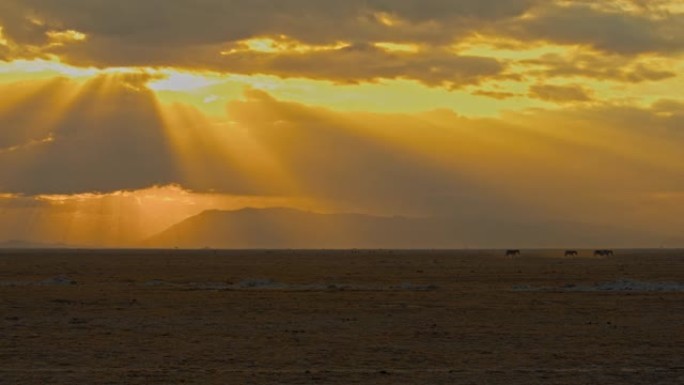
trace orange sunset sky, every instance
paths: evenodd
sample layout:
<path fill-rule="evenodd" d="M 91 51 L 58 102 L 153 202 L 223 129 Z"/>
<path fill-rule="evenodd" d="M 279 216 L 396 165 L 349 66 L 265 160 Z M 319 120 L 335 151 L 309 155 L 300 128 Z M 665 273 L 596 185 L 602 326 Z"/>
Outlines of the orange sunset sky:
<path fill-rule="evenodd" d="M 180 221 L 209 209 L 288 207 L 324 213 L 352 212 L 386 216 L 449 217 L 491 225 L 494 240 L 497 222 L 512 219 L 527 224 L 567 222 L 649 234 L 643 247 L 684 246 L 684 27 L 684 3 L 677 0 L 13 0 L 0 0 L 0 239 L 94 246 L 130 246 Z"/>

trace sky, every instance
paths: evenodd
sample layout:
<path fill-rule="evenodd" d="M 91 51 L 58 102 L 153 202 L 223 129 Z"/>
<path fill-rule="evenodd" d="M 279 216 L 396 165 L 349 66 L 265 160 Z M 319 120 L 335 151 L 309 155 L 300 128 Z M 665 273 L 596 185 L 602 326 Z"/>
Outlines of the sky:
<path fill-rule="evenodd" d="M 653 234 L 647 247 L 684 246 L 679 229 L 684 228 L 684 67 L 684 3 L 674 0 L 355 0 L 0 0 L 0 241 L 13 239 L 98 246 L 129 246 L 178 222 L 209 209 L 288 207 L 324 213 L 360 213 L 390 216 L 449 217 L 480 224 L 514 220 L 523 224 L 566 223 L 616 228 Z"/>

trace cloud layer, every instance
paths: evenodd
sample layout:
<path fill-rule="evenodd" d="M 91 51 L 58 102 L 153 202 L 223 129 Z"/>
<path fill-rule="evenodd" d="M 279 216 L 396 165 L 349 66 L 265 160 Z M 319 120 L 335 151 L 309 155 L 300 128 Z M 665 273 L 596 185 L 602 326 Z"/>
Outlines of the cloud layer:
<path fill-rule="evenodd" d="M 0 59 L 29 58 L 56 55 L 67 63 L 84 66 L 152 66 L 215 71 L 223 73 L 262 74 L 353 82 L 403 78 L 416 80 L 428 85 L 454 88 L 481 84 L 484 80 L 518 79 L 528 75 L 528 69 L 511 69 L 512 63 L 531 65 L 529 61 L 501 58 L 494 54 L 467 54 L 461 49 L 478 41 L 491 45 L 516 44 L 521 47 L 543 44 L 572 48 L 580 47 L 584 62 L 598 57 L 599 68 L 562 63 L 559 57 L 545 57 L 542 64 L 552 67 L 545 72 L 548 76 L 570 76 L 607 77 L 617 81 L 658 80 L 674 76 L 665 59 L 681 56 L 684 45 L 684 16 L 673 1 L 613 1 L 465 0 L 354 0 L 346 1 L 294 0 L 206 0 L 191 2 L 180 0 L 148 1 L 66 0 L 58 2 L 42 0 L 5 0 L 0 6 L 0 20 L 6 44 L 0 46 Z M 269 39 L 269 50 L 245 49 L 253 39 Z M 388 50 L 384 43 L 412 46 L 408 51 Z"/>

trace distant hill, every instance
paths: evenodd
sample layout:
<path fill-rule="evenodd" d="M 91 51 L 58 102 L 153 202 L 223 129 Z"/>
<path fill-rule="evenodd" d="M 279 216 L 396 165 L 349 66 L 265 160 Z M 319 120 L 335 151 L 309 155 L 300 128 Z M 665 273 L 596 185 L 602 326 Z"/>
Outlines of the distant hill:
<path fill-rule="evenodd" d="M 436 226 L 428 220 L 393 217 L 382 217 L 354 214 L 319 214 L 284 208 L 273 209 L 245 209 L 237 211 L 207 211 L 184 221 L 147 240 L 146 246 L 191 248 L 200 247 L 227 248 L 388 248 L 448 247 L 454 245 L 454 235 L 449 233 L 449 229 Z"/>
<path fill-rule="evenodd" d="M 435 248 L 483 248 L 532 247 L 536 248 L 657 247 L 659 243 L 656 236 L 614 227 L 590 225 L 570 222 L 526 223 L 491 221 L 485 219 L 384 217 L 355 214 L 321 214 L 283 208 L 266 209 L 246 209 L 235 211 L 207 211 L 185 220 L 146 240 L 142 246 L 164 248 L 260 248 L 267 249 L 290 248 L 395 248 L 400 249 Z"/>

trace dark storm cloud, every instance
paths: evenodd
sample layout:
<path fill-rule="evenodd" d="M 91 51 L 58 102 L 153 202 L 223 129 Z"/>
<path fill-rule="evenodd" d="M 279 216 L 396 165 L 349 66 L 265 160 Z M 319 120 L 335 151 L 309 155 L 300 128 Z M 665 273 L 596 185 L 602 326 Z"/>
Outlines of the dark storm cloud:
<path fill-rule="evenodd" d="M 4 35 L 20 45 L 42 45 L 47 39 L 46 33 L 50 30 L 50 26 L 38 22 L 35 18 L 35 13 L 29 5 L 18 1 L 10 0 L 0 1 L 0 25 L 3 29 Z"/>
<path fill-rule="evenodd" d="M 254 36 L 285 34 L 303 42 L 324 43 L 337 40 L 362 41 L 394 37 L 405 38 L 427 36 L 438 40 L 447 22 L 462 21 L 448 27 L 452 31 L 467 30 L 468 26 L 486 21 L 519 16 L 539 0 L 528 0 L 360 0 L 338 1 L 302 0 L 119 0 L 5 0 L 7 9 L 14 11 L 5 18 L 15 18 L 8 32 L 22 42 L 20 31 L 30 29 L 40 32 L 38 27 L 31 28 L 29 20 L 22 20 L 18 15 L 37 15 L 49 26 L 75 29 L 89 34 L 147 44 L 156 43 L 169 43 L 179 46 L 202 44 L 208 45 L 240 40 Z M 402 29 L 381 24 L 379 13 L 408 22 Z M 418 28 L 422 23 L 434 23 L 428 31 Z M 442 38 L 452 39 L 451 33 Z"/>
<path fill-rule="evenodd" d="M 285 77 L 295 76 L 322 79 L 332 79 L 343 82 L 371 81 L 379 79 L 395 79 L 399 78 L 416 79 L 430 86 L 445 86 L 456 88 L 468 84 L 477 84 L 484 80 L 504 75 L 506 67 L 503 63 L 489 58 L 469 56 L 458 56 L 438 51 L 419 55 L 407 53 L 387 52 L 377 47 L 365 47 L 361 48 L 352 46 L 340 50 L 303 54 L 236 53 L 228 55 L 223 59 L 225 64 L 217 64 L 222 68 L 241 73 L 267 73 Z"/>

